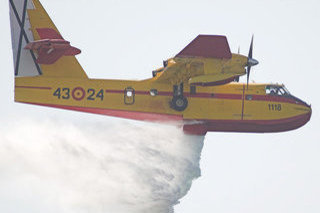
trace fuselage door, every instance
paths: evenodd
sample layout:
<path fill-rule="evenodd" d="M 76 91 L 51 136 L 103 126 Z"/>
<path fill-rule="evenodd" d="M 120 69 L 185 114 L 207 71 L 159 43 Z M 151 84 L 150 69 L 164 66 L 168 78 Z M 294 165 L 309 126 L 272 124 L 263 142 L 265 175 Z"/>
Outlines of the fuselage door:
<path fill-rule="evenodd" d="M 135 90 L 131 87 L 127 87 L 124 91 L 124 102 L 126 105 L 130 105 L 134 104 L 135 100 Z"/>

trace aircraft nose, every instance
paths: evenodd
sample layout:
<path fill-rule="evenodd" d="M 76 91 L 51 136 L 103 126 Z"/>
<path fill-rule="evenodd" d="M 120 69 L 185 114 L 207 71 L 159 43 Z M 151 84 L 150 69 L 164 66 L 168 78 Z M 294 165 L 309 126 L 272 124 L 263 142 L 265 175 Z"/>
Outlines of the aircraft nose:
<path fill-rule="evenodd" d="M 301 107 L 296 108 L 302 110 L 306 112 L 306 114 L 310 114 L 310 117 L 312 112 L 311 104 L 307 104 L 307 103 L 301 100 L 296 103 Z"/>
<path fill-rule="evenodd" d="M 312 110 L 311 105 L 312 104 L 308 105 L 310 116 L 311 118 Z"/>
<path fill-rule="evenodd" d="M 297 120 L 297 121 L 301 126 L 305 124 L 309 121 L 311 117 L 312 111 L 311 105 L 306 103 L 306 102 L 301 99 L 298 98 L 294 96 L 291 97 L 294 99 L 296 106 L 294 107 L 296 112 L 298 116 L 296 116 Z"/>
<path fill-rule="evenodd" d="M 306 103 L 306 102 L 299 98 L 295 96 L 291 95 L 289 96 L 294 100 L 296 104 L 302 106 L 306 107 L 306 108 L 311 110 L 311 105 Z"/>
<path fill-rule="evenodd" d="M 312 110 L 311 105 L 307 105 L 308 113 L 308 115 L 309 113 L 311 118 Z"/>
<path fill-rule="evenodd" d="M 309 108 L 309 112 L 306 113 L 307 120 L 306 123 L 311 119 L 312 111 L 311 105 L 309 105 L 308 108 Z"/>
<path fill-rule="evenodd" d="M 301 112 L 301 110 L 305 112 L 303 115 L 305 122 L 306 123 L 310 120 L 312 113 L 312 111 L 311 104 L 307 104 L 306 102 L 302 101 L 298 103 L 296 103 L 300 105 L 300 107 L 295 108 Z"/>
<path fill-rule="evenodd" d="M 286 124 L 290 130 L 298 128 L 304 125 L 310 121 L 312 112 L 311 105 L 308 105 L 304 103 L 296 103 L 300 106 L 296 106 L 295 108 L 298 115 L 293 118 L 291 122 L 288 122 L 288 124 Z"/>
<path fill-rule="evenodd" d="M 308 103 L 304 102 L 304 106 L 305 106 L 307 111 L 311 114 L 312 112 L 311 104 L 306 104 Z"/>

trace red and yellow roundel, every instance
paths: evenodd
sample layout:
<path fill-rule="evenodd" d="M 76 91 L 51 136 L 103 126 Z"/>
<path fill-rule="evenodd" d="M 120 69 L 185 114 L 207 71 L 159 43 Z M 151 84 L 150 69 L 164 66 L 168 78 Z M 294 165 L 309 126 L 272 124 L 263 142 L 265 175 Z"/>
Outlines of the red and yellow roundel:
<path fill-rule="evenodd" d="M 85 96 L 85 90 L 81 87 L 77 87 L 72 90 L 72 95 L 73 99 L 78 100 L 76 101 L 81 101 Z"/>

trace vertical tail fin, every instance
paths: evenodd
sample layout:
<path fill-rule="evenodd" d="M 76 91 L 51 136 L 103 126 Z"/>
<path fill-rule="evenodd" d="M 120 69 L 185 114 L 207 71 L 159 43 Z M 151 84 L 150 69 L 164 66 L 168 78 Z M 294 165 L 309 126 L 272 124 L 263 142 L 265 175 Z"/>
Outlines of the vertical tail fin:
<path fill-rule="evenodd" d="M 10 6 L 10 15 L 11 31 L 15 76 L 32 76 L 43 75 L 43 77 L 83 78 L 88 78 L 86 74 L 77 60 L 74 55 L 80 52 L 80 50 L 76 52 L 72 50 L 71 55 L 69 48 L 75 48 L 69 45 L 68 47 L 69 42 L 65 41 L 41 4 L 38 0 L 9 0 Z M 56 58 L 56 60 L 51 60 L 52 63 L 46 64 L 40 63 L 39 56 L 40 58 L 39 52 L 47 54 L 48 58 Z M 43 51 L 40 44 L 39 49 L 25 48 L 29 44 L 36 43 L 46 45 L 47 51 Z M 51 39 L 59 39 L 58 43 L 62 41 L 64 42 L 63 51 L 59 45 L 60 49 L 56 51 L 53 49 L 58 47 L 57 43 L 53 45 Z"/>

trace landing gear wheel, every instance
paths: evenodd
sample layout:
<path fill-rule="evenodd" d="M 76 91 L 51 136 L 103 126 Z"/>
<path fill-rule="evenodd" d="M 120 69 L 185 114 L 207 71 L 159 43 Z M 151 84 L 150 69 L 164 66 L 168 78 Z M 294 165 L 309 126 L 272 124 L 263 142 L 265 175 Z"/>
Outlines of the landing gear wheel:
<path fill-rule="evenodd" d="M 172 108 L 178 111 L 183 111 L 187 108 L 188 104 L 188 100 L 185 97 L 181 96 L 177 96 L 173 97 L 173 98 L 171 102 L 171 108 Z"/>

